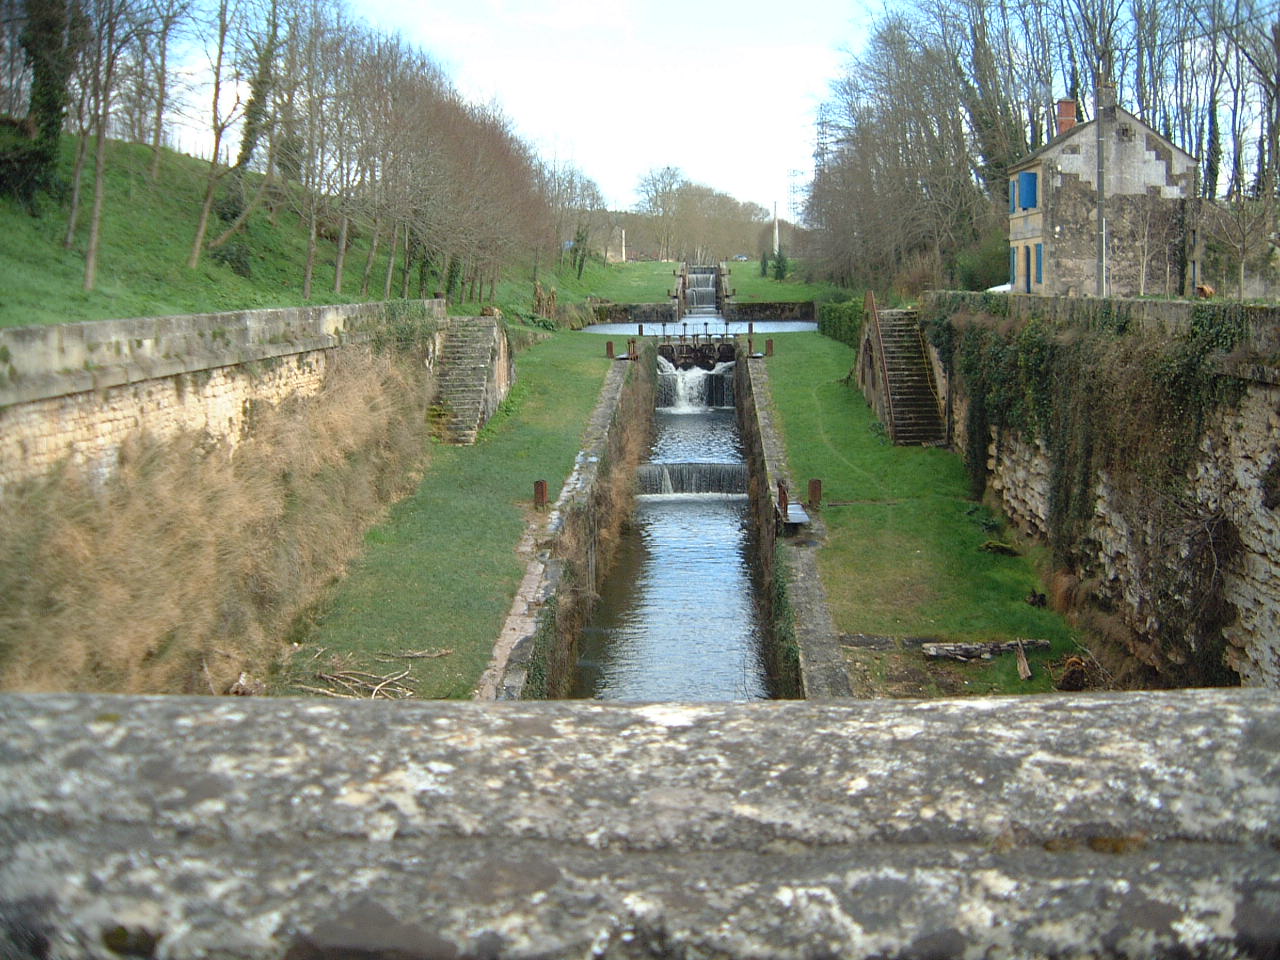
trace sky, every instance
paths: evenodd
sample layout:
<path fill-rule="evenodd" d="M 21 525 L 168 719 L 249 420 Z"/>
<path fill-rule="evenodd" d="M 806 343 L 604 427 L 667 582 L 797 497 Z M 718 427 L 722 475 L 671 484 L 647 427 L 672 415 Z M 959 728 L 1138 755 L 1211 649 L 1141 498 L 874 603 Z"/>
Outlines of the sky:
<path fill-rule="evenodd" d="M 869 16 L 862 0 L 430 0 L 352 0 L 352 11 L 378 28 L 399 33 L 432 56 L 468 100 L 498 105 L 520 135 L 544 158 L 573 164 L 598 184 L 611 209 L 633 209 L 638 180 L 651 169 L 675 165 L 690 179 L 744 201 L 752 201 L 789 218 L 793 199 L 811 178 L 815 115 L 852 51 L 861 48 Z"/>

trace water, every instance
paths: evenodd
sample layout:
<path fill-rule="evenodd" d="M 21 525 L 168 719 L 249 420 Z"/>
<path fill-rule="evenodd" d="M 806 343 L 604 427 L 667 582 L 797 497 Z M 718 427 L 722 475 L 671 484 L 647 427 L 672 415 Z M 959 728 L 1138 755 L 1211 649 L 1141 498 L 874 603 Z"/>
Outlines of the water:
<path fill-rule="evenodd" d="M 656 437 L 648 463 L 640 468 L 638 479 L 642 493 L 594 615 L 583 634 L 574 696 L 607 700 L 640 701 L 713 701 L 769 698 L 768 678 L 760 655 L 763 631 L 753 598 L 747 469 L 743 463 L 734 409 L 706 403 L 724 397 L 723 381 L 727 381 L 732 402 L 732 363 L 710 371 L 679 371 L 660 358 Z"/>
<path fill-rule="evenodd" d="M 749 332 L 747 321 L 727 321 L 717 314 L 704 316 L 690 316 L 685 321 L 662 324 L 648 323 L 643 325 L 643 335 L 679 338 L 681 335 L 744 336 Z M 799 321 L 753 321 L 754 334 L 816 331 L 817 323 Z M 635 323 L 598 323 L 583 328 L 585 332 L 623 337 L 640 335 L 639 325 Z M 761 349 L 762 341 L 757 341 L 757 349 Z"/>
<path fill-rule="evenodd" d="M 695 272 L 691 271 L 688 275 L 688 283 L 686 287 L 686 302 L 689 314 L 710 315 L 715 314 L 716 300 L 716 275 L 713 271 L 701 272 Z"/>

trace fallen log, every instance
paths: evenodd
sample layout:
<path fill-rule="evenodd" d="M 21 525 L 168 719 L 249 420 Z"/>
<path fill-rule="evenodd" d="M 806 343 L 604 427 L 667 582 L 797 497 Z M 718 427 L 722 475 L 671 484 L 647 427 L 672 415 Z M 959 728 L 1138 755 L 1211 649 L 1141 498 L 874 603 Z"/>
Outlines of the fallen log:
<path fill-rule="evenodd" d="M 923 644 L 921 648 L 926 657 L 932 658 L 968 661 L 979 659 L 989 659 L 996 655 L 1017 650 L 1020 645 L 1027 649 L 1047 649 L 1050 645 L 1049 640 L 1037 639 L 982 642 L 932 642 Z"/>

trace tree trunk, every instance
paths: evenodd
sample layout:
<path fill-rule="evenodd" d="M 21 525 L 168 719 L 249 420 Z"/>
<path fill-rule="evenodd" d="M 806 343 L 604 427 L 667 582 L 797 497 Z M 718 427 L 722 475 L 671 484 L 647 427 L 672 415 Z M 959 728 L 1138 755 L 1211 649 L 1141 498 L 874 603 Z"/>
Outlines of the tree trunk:
<path fill-rule="evenodd" d="M 167 96 L 167 50 L 169 29 L 161 29 L 159 39 L 159 61 L 157 69 L 157 78 L 156 105 L 153 120 L 152 145 L 152 158 L 149 170 L 149 179 L 154 182 L 158 178 L 162 141 L 163 117 Z"/>
<path fill-rule="evenodd" d="M 403 260 L 401 272 L 401 282 L 400 299 L 408 299 L 413 244 L 411 243 L 410 226 L 406 222 L 404 233 L 404 239 Z"/>
<path fill-rule="evenodd" d="M 398 227 L 392 222 L 392 246 L 389 252 L 384 280 L 383 295 L 383 300 L 390 300 L 391 296 L 399 237 Z"/>
<path fill-rule="evenodd" d="M 335 274 L 333 292 L 338 295 L 342 293 L 343 278 L 349 228 L 349 217 L 344 213 L 341 217 L 340 229 L 335 258 Z"/>
<path fill-rule="evenodd" d="M 217 154 L 218 144 L 216 138 L 214 154 L 210 162 L 210 172 L 207 180 L 205 193 L 198 220 L 196 233 L 187 263 L 189 269 L 197 269 L 204 247 L 204 240 L 207 232 L 209 220 L 219 178 L 216 171 L 218 165 Z"/>
<path fill-rule="evenodd" d="M 88 133 L 82 133 L 79 137 L 72 176 L 70 206 L 67 229 L 64 236 L 63 245 L 65 249 L 71 249 L 74 244 L 81 201 L 83 169 L 88 149 Z"/>
<path fill-rule="evenodd" d="M 83 289 L 87 291 L 93 291 L 96 281 L 96 270 L 100 240 L 102 214 L 105 201 L 105 182 L 106 128 L 107 116 L 100 116 L 96 135 L 95 154 L 94 199 L 91 217 Z"/>
<path fill-rule="evenodd" d="M 368 296 L 371 276 L 379 244 L 381 225 L 379 221 L 374 219 L 369 251 L 363 271 L 360 294 L 362 298 Z"/>
<path fill-rule="evenodd" d="M 312 295 L 313 281 L 317 243 L 318 204 L 314 196 L 309 193 L 307 206 L 308 214 L 308 245 L 304 273 L 303 296 L 304 300 L 309 300 Z"/>

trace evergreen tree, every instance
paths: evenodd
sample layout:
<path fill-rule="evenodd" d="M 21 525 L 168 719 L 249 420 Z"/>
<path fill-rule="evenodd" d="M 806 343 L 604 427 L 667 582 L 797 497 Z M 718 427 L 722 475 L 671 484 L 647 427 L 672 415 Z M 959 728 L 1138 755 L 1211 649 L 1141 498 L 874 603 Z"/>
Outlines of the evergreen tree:
<path fill-rule="evenodd" d="M 781 281 L 786 278 L 788 270 L 788 262 L 783 249 L 780 245 L 778 251 L 774 259 L 774 266 L 773 271 L 775 280 Z"/>
<path fill-rule="evenodd" d="M 761 252 L 760 265 L 760 276 L 766 278 L 768 277 L 769 272 L 768 268 L 769 260 L 767 249 Z"/>

